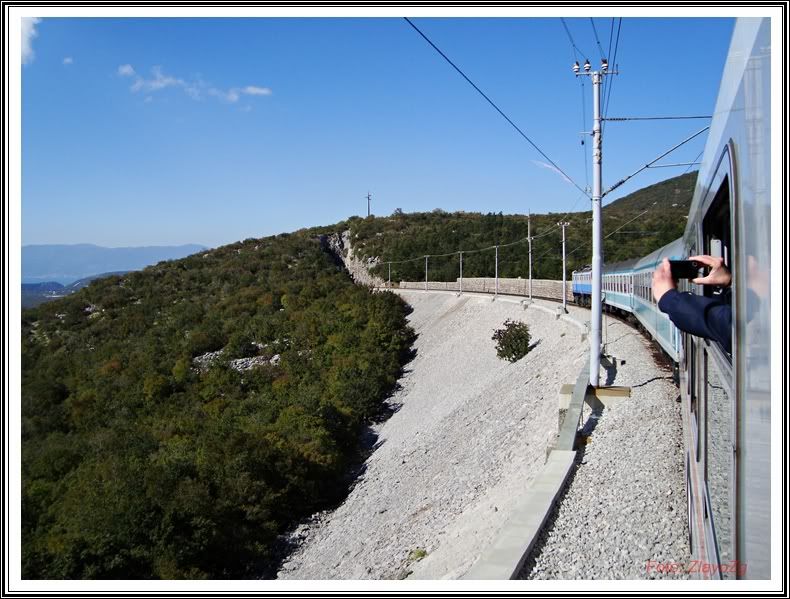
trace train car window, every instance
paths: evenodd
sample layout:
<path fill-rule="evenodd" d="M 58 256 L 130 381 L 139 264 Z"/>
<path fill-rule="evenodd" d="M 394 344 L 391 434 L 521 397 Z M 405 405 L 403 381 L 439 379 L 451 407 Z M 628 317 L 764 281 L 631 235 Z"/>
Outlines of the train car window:
<path fill-rule="evenodd" d="M 706 254 L 723 258 L 725 264 L 730 270 L 732 274 L 732 281 L 736 280 L 731 252 L 732 252 L 732 230 L 729 173 L 723 179 L 702 221 L 702 251 Z M 722 294 L 729 294 L 731 290 L 726 290 L 709 285 L 703 285 L 702 294 L 711 297 Z M 714 343 L 731 364 L 731 355 L 721 344 Z"/>
<path fill-rule="evenodd" d="M 708 209 L 702 222 L 703 250 L 705 254 L 724 258 L 725 265 L 732 271 L 732 263 L 730 254 L 732 246 L 732 239 L 730 209 L 730 195 L 729 176 L 725 176 L 711 204 Z M 704 295 L 711 295 L 718 291 L 712 286 L 703 286 Z"/>
<path fill-rule="evenodd" d="M 705 429 L 706 457 L 705 462 L 705 479 L 711 510 L 713 534 L 715 540 L 720 564 L 726 564 L 735 559 L 734 550 L 734 522 L 733 518 L 734 486 L 734 434 L 731 410 L 730 390 L 728 380 L 722 373 L 720 364 L 715 355 L 703 350 L 704 399 L 706 424 Z M 734 578 L 734 573 L 722 572 L 722 578 Z"/>
<path fill-rule="evenodd" d="M 689 397 L 689 404 L 692 433 L 694 437 L 695 457 L 696 461 L 700 463 L 701 457 L 701 453 L 700 444 L 697 383 L 697 348 L 694 337 L 689 334 L 685 334 L 685 342 L 688 349 L 686 354 L 687 358 L 687 371 L 688 375 L 687 384 L 687 390 Z"/>
<path fill-rule="evenodd" d="M 649 298 L 651 303 L 655 305 L 656 303 L 655 298 L 652 293 L 650 293 Z"/>
<path fill-rule="evenodd" d="M 694 488 L 691 482 L 691 471 L 689 461 L 689 456 L 687 451 L 686 455 L 685 468 L 687 496 L 687 512 L 688 534 L 688 539 L 689 547 L 694 547 L 694 520 L 692 516 L 695 503 Z"/>

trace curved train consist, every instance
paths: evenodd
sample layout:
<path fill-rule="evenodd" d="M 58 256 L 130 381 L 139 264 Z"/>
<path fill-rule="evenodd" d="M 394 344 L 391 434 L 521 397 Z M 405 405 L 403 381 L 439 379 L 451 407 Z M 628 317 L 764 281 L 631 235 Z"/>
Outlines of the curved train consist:
<path fill-rule="evenodd" d="M 683 237 L 640 259 L 603 266 L 602 292 L 605 309 L 634 318 L 677 365 L 682 402 L 689 531 L 692 556 L 690 571 L 704 578 L 733 578 L 766 579 L 771 577 L 770 460 L 770 342 L 771 334 L 770 311 L 770 23 L 768 19 L 748 18 L 736 22 L 714 114 Z M 732 274 L 732 353 L 712 341 L 681 332 L 658 310 L 651 291 L 652 273 L 664 257 L 681 259 L 698 253 L 723 257 Z M 590 303 L 591 285 L 589 268 L 572 273 L 574 301 L 584 306 Z M 710 296 L 718 290 L 684 281 L 679 284 L 681 291 Z"/>

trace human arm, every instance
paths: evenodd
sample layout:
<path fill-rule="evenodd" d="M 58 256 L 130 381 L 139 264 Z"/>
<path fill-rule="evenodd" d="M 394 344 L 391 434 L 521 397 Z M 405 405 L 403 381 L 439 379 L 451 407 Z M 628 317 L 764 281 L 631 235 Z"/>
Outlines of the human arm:
<path fill-rule="evenodd" d="M 653 273 L 652 284 L 652 291 L 656 302 L 658 303 L 667 291 L 676 290 L 676 284 L 671 274 L 670 264 L 668 259 L 664 258 L 661 263 L 656 268 Z"/>
<path fill-rule="evenodd" d="M 729 354 L 731 350 L 732 322 L 732 312 L 729 291 L 717 296 L 709 297 L 687 293 L 682 293 L 673 288 L 664 293 L 658 303 L 658 308 L 668 316 L 678 329 L 694 335 L 718 341 Z"/>
<path fill-rule="evenodd" d="M 732 317 L 729 290 L 722 294 L 711 297 L 678 292 L 676 283 L 672 277 L 669 260 L 665 257 L 661 264 L 657 266 L 653 274 L 652 291 L 659 309 L 666 314 L 677 328 L 697 336 L 717 340 L 729 353 L 731 349 L 731 329 Z M 732 277 L 721 259 L 708 256 L 694 256 L 689 259 L 698 261 L 711 267 L 711 272 L 705 277 L 696 278 L 692 282 L 704 284 L 729 285 Z"/>

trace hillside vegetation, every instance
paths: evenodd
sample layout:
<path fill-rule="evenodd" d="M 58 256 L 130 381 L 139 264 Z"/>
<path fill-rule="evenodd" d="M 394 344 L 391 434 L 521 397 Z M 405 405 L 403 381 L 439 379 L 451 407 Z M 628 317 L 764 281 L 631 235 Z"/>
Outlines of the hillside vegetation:
<path fill-rule="evenodd" d="M 426 213 L 404 214 L 397 210 L 390 217 L 349 220 L 356 254 L 363 258 L 375 257 L 380 263 L 373 271 L 385 280 L 388 276 L 387 261 L 417 260 L 390 266 L 392 281 L 425 279 L 423 256 L 427 254 L 453 254 L 429 259 L 429 280 L 452 281 L 459 277 L 458 250 L 475 250 L 526 239 L 528 232 L 527 216 L 435 211 Z M 603 236 L 612 235 L 604 240 L 604 256 L 607 263 L 643 256 L 683 235 L 697 174 L 693 172 L 644 188 L 603 207 Z M 533 238 L 533 278 L 560 280 L 562 275 L 562 233 L 557 223 L 565 212 L 531 216 L 531 230 Z M 565 219 L 570 224 L 566 229 L 567 277 L 576 268 L 589 264 L 591 252 L 591 210 L 569 214 Z M 499 276 L 527 278 L 529 271 L 528 243 L 499 248 Z M 464 254 L 464 277 L 494 276 L 494 249 L 488 251 Z"/>
<path fill-rule="evenodd" d="M 380 403 L 392 389 L 409 354 L 413 333 L 406 323 L 407 307 L 397 296 L 356 286 L 314 236 L 285 235 L 240 243 L 124 275 L 99 280 L 75 294 L 23 313 L 22 346 L 22 503 L 23 577 L 35 578 L 152 578 L 255 577 L 266 570 L 275 536 L 296 519 L 322 508 L 345 493 L 344 475 L 357 456 L 359 425 L 378 412 Z M 257 367 L 240 371 L 231 367 L 230 360 L 255 357 Z M 193 358 L 221 350 L 222 354 L 198 369 Z"/>
<path fill-rule="evenodd" d="M 321 237 L 349 229 L 358 257 L 386 261 L 507 243 L 527 236 L 527 218 L 515 216 L 436 212 L 350 220 L 338 224 L 234 244 L 126 274 L 98 279 L 79 292 L 22 312 L 22 569 L 24 578 L 255 578 L 273 571 L 275 537 L 304 516 L 338 501 L 347 492 L 349 468 L 360 459 L 360 426 L 377 414 L 410 357 L 414 334 L 407 322 L 408 306 L 393 293 L 375 293 L 353 282 Z M 605 233 L 649 210 L 605 243 L 607 261 L 640 256 L 681 235 L 695 175 L 691 174 L 643 190 L 605 208 Z M 534 242 L 534 277 L 560 277 L 558 213 L 532 217 L 533 235 L 555 229 Z M 526 243 L 500 251 L 500 276 L 527 276 Z M 574 213 L 568 230 L 568 250 L 589 241 L 588 213 Z M 466 255 L 464 276 L 493 275 L 493 252 Z M 431 261 L 431 279 L 452 280 L 457 276 L 457 255 Z M 393 281 L 423 278 L 422 260 L 393 267 Z M 571 255 L 569 270 L 586 262 L 589 248 Z M 378 274 L 387 279 L 386 265 L 378 265 Z"/>

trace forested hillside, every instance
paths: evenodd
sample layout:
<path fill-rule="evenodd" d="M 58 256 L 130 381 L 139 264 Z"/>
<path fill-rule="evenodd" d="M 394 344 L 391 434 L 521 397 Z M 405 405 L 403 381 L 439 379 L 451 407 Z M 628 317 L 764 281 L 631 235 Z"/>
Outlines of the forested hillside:
<path fill-rule="evenodd" d="M 427 254 L 453 254 L 429 259 L 429 279 L 439 281 L 454 281 L 459 274 L 458 251 L 464 249 L 464 277 L 494 276 L 494 251 L 474 252 L 469 251 L 526 239 L 528 232 L 527 215 L 480 214 L 436 210 L 426 213 L 404 214 L 397 211 L 388 218 L 350 219 L 355 252 L 361 257 L 375 257 L 380 263 L 373 271 L 385 280 L 388 276 L 387 261 L 397 262 L 417 258 L 413 261 L 391 265 L 392 281 L 425 279 L 424 262 L 420 257 Z M 692 172 L 642 189 L 603 207 L 604 256 L 607 263 L 643 256 L 681 236 L 685 228 L 697 173 Z M 533 241 L 533 277 L 560 280 L 562 271 L 562 233 L 557 223 L 566 213 L 532 214 L 531 222 Z M 589 263 L 591 252 L 591 212 L 588 199 L 576 209 L 588 208 L 586 212 L 573 212 L 564 218 L 570 225 L 566 229 L 567 272 Z M 528 244 L 524 242 L 499 249 L 499 276 L 504 277 L 528 277 Z"/>
<path fill-rule="evenodd" d="M 423 254 L 449 253 L 516 241 L 527 236 L 527 217 L 435 212 L 406 215 L 398 211 L 388 218 L 353 218 L 338 224 L 234 244 L 126 274 L 99 279 L 70 296 L 22 312 L 22 509 L 23 577 L 34 578 L 255 578 L 271 570 L 275 537 L 303 516 L 331 505 L 346 493 L 348 468 L 359 459 L 360 426 L 377 413 L 409 358 L 414 335 L 407 323 L 408 308 L 399 297 L 355 285 L 321 236 L 349 230 L 358 257 L 379 259 L 378 274 L 387 279 L 386 260 L 419 259 L 392 267 L 393 281 L 423 279 Z M 604 208 L 604 235 L 626 225 L 606 241 L 607 262 L 643 255 L 683 234 L 695 172 L 642 190 Z M 535 278 L 560 278 L 560 213 L 532 216 Z M 570 214 L 568 232 L 569 270 L 589 260 L 589 212 Z M 527 277 L 527 243 L 500 248 L 500 277 Z M 493 275 L 493 251 L 465 254 L 464 276 Z M 431 280 L 453 280 L 458 274 L 457 255 L 431 259 Z"/>
<path fill-rule="evenodd" d="M 275 535 L 298 518 L 326 506 L 345 492 L 344 476 L 357 455 L 359 425 L 377 412 L 408 357 L 414 334 L 406 324 L 407 306 L 393 293 L 373 293 L 353 283 L 316 236 L 297 234 L 246 241 L 124 275 L 98 280 L 73 295 L 23 312 L 22 335 L 23 494 L 22 503 L 23 576 L 33 578 L 156 578 L 255 577 L 266 571 Z"/>

